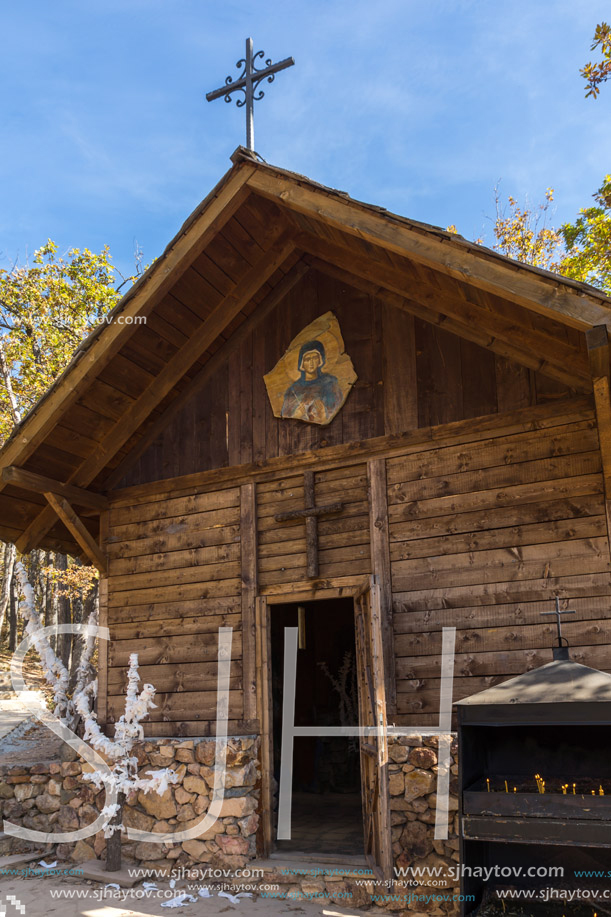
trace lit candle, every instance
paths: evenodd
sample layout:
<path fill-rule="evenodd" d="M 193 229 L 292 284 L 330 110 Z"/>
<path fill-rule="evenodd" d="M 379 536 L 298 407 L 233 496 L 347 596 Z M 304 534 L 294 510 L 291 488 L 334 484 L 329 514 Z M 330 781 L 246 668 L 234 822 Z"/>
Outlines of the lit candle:
<path fill-rule="evenodd" d="M 575 795 L 576 791 L 576 785 L 577 784 L 573 783 L 573 795 Z"/>
<path fill-rule="evenodd" d="M 486 778 L 487 787 L 487 791 L 490 792 L 490 782 L 489 778 Z"/>
<path fill-rule="evenodd" d="M 604 795 L 604 791 L 602 787 L 602 785 L 600 785 L 599 788 L 599 795 L 603 796 Z"/>

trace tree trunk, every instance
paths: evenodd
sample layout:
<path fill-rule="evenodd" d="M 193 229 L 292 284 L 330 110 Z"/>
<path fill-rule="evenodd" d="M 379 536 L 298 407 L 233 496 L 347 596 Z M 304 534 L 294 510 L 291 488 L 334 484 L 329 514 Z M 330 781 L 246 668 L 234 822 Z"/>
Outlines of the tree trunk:
<path fill-rule="evenodd" d="M 121 866 L 121 852 L 122 832 L 117 829 L 107 840 L 105 870 L 111 872 L 120 870 Z M 124 793 L 119 793 L 117 801 L 120 809 L 110 822 L 111 825 L 122 825 L 123 809 L 126 797 Z"/>
<path fill-rule="evenodd" d="M 59 595 L 57 598 L 57 624 L 67 624 L 71 623 L 71 607 L 70 598 L 66 595 Z M 66 667 L 69 671 L 70 665 L 71 637 L 70 633 L 58 636 L 57 653 Z M 56 552 L 55 559 L 55 568 L 64 572 L 67 568 L 67 555 Z"/>
<path fill-rule="evenodd" d="M 9 633 L 8 646 L 9 652 L 14 652 L 16 648 L 17 644 L 17 585 L 14 577 L 12 577 L 10 587 L 9 610 Z"/>
<path fill-rule="evenodd" d="M 11 588 L 16 557 L 16 550 L 15 545 L 11 543 L 7 543 L 4 547 L 4 558 L 2 583 L 0 589 L 0 634 L 1 634 L 5 617 L 10 601 Z"/>

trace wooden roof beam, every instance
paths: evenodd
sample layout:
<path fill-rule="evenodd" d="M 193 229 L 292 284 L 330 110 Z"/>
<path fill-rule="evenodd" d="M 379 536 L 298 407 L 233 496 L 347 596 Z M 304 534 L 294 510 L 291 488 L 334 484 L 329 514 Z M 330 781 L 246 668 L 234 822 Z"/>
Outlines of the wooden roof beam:
<path fill-rule="evenodd" d="M 363 239 L 458 279 L 507 298 L 531 310 L 551 317 L 579 330 L 602 324 L 611 327 L 611 308 L 585 292 L 573 291 L 559 279 L 555 285 L 553 278 L 539 278 L 524 265 L 505 263 L 491 254 L 471 250 L 459 240 L 432 238 L 432 231 L 418 230 L 388 213 L 377 213 L 370 208 L 321 188 L 314 188 L 285 175 L 276 176 L 271 169 L 258 168 L 248 179 L 248 186 L 257 193 L 289 209 L 302 213 L 347 235 Z"/>
<path fill-rule="evenodd" d="M 14 466 L 8 466 L 2 469 L 1 476 L 3 482 L 23 489 L 41 494 L 51 492 L 61 496 L 81 507 L 86 507 L 101 512 L 107 509 L 109 504 L 107 499 L 104 495 L 95 493 L 86 489 L 59 482 L 45 476 Z"/>
<path fill-rule="evenodd" d="M 87 558 L 99 571 L 103 575 L 107 575 L 107 565 L 106 558 L 93 537 L 68 501 L 60 495 L 49 492 L 44 494 L 50 506 L 73 536 Z"/>
<path fill-rule="evenodd" d="M 95 452 L 74 471 L 67 483 L 85 488 L 119 451 L 132 434 L 145 420 L 210 345 L 293 252 L 296 245 L 281 232 L 270 249 L 251 267 L 228 295 L 224 297 L 203 322 L 200 327 L 174 355 L 135 402 L 129 408 L 99 444 Z M 25 553 L 40 542 L 53 524 L 54 514 L 48 506 L 33 520 L 18 541 L 17 546 L 21 553 Z"/>
<path fill-rule="evenodd" d="M 586 392 L 591 390 L 591 380 L 586 361 L 581 352 L 569 344 L 556 341 L 544 334 L 527 329 L 521 334 L 515 323 L 503 317 L 464 300 L 456 300 L 425 284 L 407 284 L 400 271 L 384 264 L 355 260 L 347 249 L 321 242 L 308 234 L 298 236 L 298 244 L 315 257 L 311 264 L 326 273 L 333 273 L 344 281 L 434 324 L 442 325 L 445 329 L 550 376 L 577 390 Z M 533 345 L 529 350 L 523 345 L 526 340 Z"/>

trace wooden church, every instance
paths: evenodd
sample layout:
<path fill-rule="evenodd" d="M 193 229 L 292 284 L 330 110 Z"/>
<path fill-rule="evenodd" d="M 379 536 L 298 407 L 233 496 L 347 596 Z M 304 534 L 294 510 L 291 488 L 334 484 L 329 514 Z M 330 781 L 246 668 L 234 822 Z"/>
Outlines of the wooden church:
<path fill-rule="evenodd" d="M 273 771 L 278 757 L 283 628 L 300 627 L 295 718 L 304 725 L 339 723 L 334 680 L 359 686 L 353 713 L 360 721 L 426 728 L 439 723 L 442 628 L 456 627 L 454 701 L 549 661 L 556 627 L 548 612 L 556 598 L 577 613 L 564 624 L 574 660 L 611 672 L 611 587 L 610 572 L 611 426 L 609 342 L 611 301 L 598 290 L 516 262 L 436 227 L 411 221 L 265 163 L 238 147 L 231 168 L 189 219 L 162 255 L 76 353 L 69 367 L 14 432 L 1 453 L 0 536 L 25 552 L 38 546 L 86 557 L 101 573 L 101 623 L 110 627 L 111 641 L 100 648 L 98 717 L 109 725 L 121 714 L 128 654 L 138 652 L 143 680 L 156 685 L 158 705 L 145 728 L 149 736 L 204 736 L 215 734 L 218 628 L 233 627 L 228 733 L 260 736 L 264 794 L 271 800 Z M 304 787 L 333 780 L 305 747 L 295 774 Z"/>

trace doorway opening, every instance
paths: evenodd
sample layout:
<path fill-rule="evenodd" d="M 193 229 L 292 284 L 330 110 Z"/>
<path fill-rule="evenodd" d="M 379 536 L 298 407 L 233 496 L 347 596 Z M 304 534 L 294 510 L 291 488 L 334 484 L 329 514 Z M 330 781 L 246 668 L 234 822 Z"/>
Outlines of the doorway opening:
<path fill-rule="evenodd" d="M 300 636 L 297 658 L 295 725 L 321 727 L 359 725 L 355 635 L 355 611 L 352 597 L 307 602 L 274 605 L 271 610 L 271 654 L 273 733 L 273 767 L 276 791 L 274 795 L 274 826 L 277 816 L 282 728 L 282 703 L 284 664 L 285 627 L 298 627 Z M 358 738 L 335 736 L 298 737 L 294 741 L 291 829 L 291 839 L 274 842 L 279 852 L 315 855 L 364 856 L 364 844 L 359 743 Z"/>

